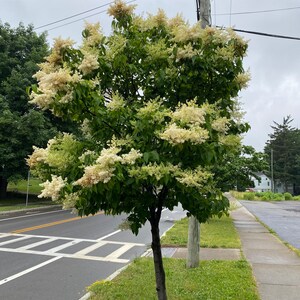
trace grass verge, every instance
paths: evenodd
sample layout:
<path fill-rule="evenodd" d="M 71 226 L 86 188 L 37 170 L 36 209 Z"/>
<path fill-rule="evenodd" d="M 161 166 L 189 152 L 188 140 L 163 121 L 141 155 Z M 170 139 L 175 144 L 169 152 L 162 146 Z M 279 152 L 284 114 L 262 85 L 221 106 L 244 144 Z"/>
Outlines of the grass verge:
<path fill-rule="evenodd" d="M 199 268 L 191 269 L 186 269 L 185 264 L 185 260 L 175 259 L 164 259 L 164 263 L 166 274 L 168 299 L 173 300 L 188 300 L 201 299 L 220 300 L 224 299 L 239 300 L 258 300 L 255 283 L 253 279 L 251 269 L 247 262 L 243 260 L 237 261 L 202 261 Z M 143 299 L 148 300 L 157 299 L 155 289 L 155 279 L 152 259 L 148 258 L 139 258 L 132 263 L 128 268 L 112 281 L 101 281 L 95 283 L 88 289 L 95 294 L 90 300 L 109 300 L 124 299 L 139 300 Z"/>
<path fill-rule="evenodd" d="M 16 182 L 10 182 L 8 185 L 8 191 L 21 192 L 27 192 L 27 184 L 28 184 L 27 180 L 20 180 Z M 34 194 L 39 194 L 41 191 L 42 187 L 39 185 L 41 182 L 40 180 L 35 178 L 31 178 L 29 182 L 29 193 Z"/>
<path fill-rule="evenodd" d="M 241 243 L 237 232 L 232 221 L 231 217 L 224 216 L 221 218 L 213 218 L 209 220 L 209 222 L 201 224 L 200 231 L 200 246 L 208 248 L 241 248 Z M 169 230 L 166 234 L 161 240 L 162 245 L 166 246 L 187 247 L 188 229 L 188 217 L 176 222 L 172 229 Z"/>

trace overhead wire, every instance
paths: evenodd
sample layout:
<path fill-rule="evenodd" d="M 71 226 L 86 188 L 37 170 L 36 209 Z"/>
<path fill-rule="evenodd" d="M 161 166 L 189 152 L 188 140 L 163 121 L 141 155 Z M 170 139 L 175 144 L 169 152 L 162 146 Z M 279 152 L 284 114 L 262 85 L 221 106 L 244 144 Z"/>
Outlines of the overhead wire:
<path fill-rule="evenodd" d="M 295 10 L 300 9 L 300 6 L 295 6 L 297 7 L 281 8 L 277 9 L 261 10 L 253 11 L 237 12 L 221 13 L 215 14 L 219 16 L 238 15 L 253 14 L 266 13 L 282 11 Z"/>
<path fill-rule="evenodd" d="M 41 29 L 58 23 L 68 20 L 73 18 L 87 13 L 104 7 L 110 5 L 114 3 L 114 1 L 111 1 L 97 7 L 81 12 L 58 20 L 36 27 L 35 30 Z M 106 12 L 106 10 L 102 10 L 102 11 L 84 17 L 58 26 L 48 29 L 47 31 L 53 30 L 70 24 L 77 22 L 96 15 Z M 129 0 L 131 1 L 127 1 L 126 4 L 131 3 L 137 1 L 135 0 Z"/>

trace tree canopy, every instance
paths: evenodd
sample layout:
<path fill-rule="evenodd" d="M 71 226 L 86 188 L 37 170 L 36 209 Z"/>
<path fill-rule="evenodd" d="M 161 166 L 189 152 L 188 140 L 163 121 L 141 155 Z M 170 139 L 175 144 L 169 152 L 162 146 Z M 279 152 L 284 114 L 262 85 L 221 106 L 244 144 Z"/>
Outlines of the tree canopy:
<path fill-rule="evenodd" d="M 214 169 L 214 173 L 217 181 L 217 186 L 221 188 L 223 192 L 224 191 L 228 191 L 234 189 L 244 191 L 245 189 L 253 186 L 253 178 L 259 179 L 257 174 L 261 172 L 268 172 L 269 168 L 269 164 L 264 153 L 258 152 L 251 146 L 242 146 L 235 151 L 227 153 L 224 157 L 222 163 L 218 164 Z"/>
<path fill-rule="evenodd" d="M 50 140 L 46 148 L 36 148 L 27 161 L 34 172 L 46 181 L 41 195 L 64 203 L 65 207 L 74 207 L 82 215 L 94 214 L 101 209 L 110 214 L 127 213 L 132 231 L 137 233 L 139 228 L 148 220 L 151 225 L 152 239 L 158 294 L 159 299 L 166 299 L 165 287 L 159 235 L 159 221 L 163 207 L 172 209 L 179 204 L 203 223 L 210 217 L 228 211 L 229 203 L 216 186 L 212 168 L 227 153 L 240 146 L 240 135 L 249 128 L 239 117 L 236 98 L 239 92 L 247 83 L 249 76 L 243 71 L 242 61 L 248 45 L 231 30 L 222 30 L 214 28 L 201 29 L 200 24 L 190 26 L 179 16 L 169 20 L 162 10 L 144 19 L 134 14 L 132 5 L 126 5 L 120 0 L 109 8 L 109 13 L 113 18 L 111 36 L 103 36 L 99 24 L 86 24 L 82 45 L 77 49 L 71 40 L 57 39 L 51 53 L 36 74 L 39 86 L 33 87 L 30 102 L 44 109 L 48 109 L 58 116 L 72 118 L 82 129 L 83 137 L 79 139 L 69 134 L 64 134 Z"/>
<path fill-rule="evenodd" d="M 288 191 L 288 187 L 289 185 L 293 186 L 294 193 L 300 193 L 299 181 L 300 183 L 300 130 L 295 128 L 290 125 L 293 120 L 291 116 L 286 116 L 288 117 L 284 117 L 282 123 L 278 123 L 274 121 L 274 125 L 270 127 L 273 129 L 273 133 L 269 134 L 270 139 L 267 142 L 264 150 L 267 156 L 269 161 L 271 160 L 271 151 L 273 151 L 273 159 L 274 181 L 280 182 L 284 185 L 285 191 Z"/>
<path fill-rule="evenodd" d="M 44 58 L 48 53 L 48 47 L 45 34 L 37 35 L 33 30 L 32 26 L 25 27 L 22 23 L 15 29 L 10 27 L 9 24 L 0 24 L 0 192 L 0 198 L 5 196 L 7 180 L 26 174 L 28 169 L 26 165 L 25 159 L 32 150 L 32 145 L 34 144 L 42 146 L 55 133 L 49 120 L 39 111 L 33 109 L 33 106 L 28 103 L 29 98 L 26 92 L 27 87 L 36 81 L 31 77 L 38 69 L 37 63 L 42 62 Z"/>

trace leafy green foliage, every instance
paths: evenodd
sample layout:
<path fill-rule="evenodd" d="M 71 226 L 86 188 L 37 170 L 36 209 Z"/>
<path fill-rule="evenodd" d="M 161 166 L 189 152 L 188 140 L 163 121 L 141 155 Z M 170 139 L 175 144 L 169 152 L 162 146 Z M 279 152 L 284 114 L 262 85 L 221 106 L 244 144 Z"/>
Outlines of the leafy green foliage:
<path fill-rule="evenodd" d="M 228 191 L 235 188 L 240 191 L 242 191 L 249 187 L 253 186 L 253 182 L 251 178 L 258 178 L 256 173 L 264 171 L 269 169 L 269 165 L 267 162 L 265 154 L 260 152 L 256 152 L 252 146 L 243 146 L 235 152 L 230 152 L 225 155 L 222 162 L 217 165 L 214 169 L 215 176 L 218 182 L 218 186 L 224 191 Z"/>
<path fill-rule="evenodd" d="M 290 115 L 282 119 L 283 120 L 282 124 L 274 122 L 275 125 L 270 127 L 273 129 L 273 133 L 269 134 L 270 140 L 266 144 L 265 148 L 265 152 L 270 162 L 271 156 L 271 152 L 273 149 L 273 159 L 274 177 L 274 181 L 281 182 L 284 186 L 286 192 L 289 185 L 293 185 L 294 189 L 293 194 L 300 194 L 300 186 L 299 188 L 300 176 L 300 130 L 293 128 L 290 124 L 293 120 Z"/>
<path fill-rule="evenodd" d="M 104 38 L 97 25 L 88 24 L 83 35 L 83 45 L 77 50 L 70 41 L 57 39 L 50 55 L 37 74 L 38 86 L 32 89 L 31 102 L 45 109 L 51 109 L 56 115 L 71 118 L 84 128 L 84 138 L 74 141 L 75 146 L 69 156 L 64 150 L 67 137 L 59 138 L 48 144 L 47 149 L 36 149 L 28 163 L 46 181 L 43 194 L 75 206 L 81 215 L 95 213 L 100 209 L 112 214 L 128 213 L 132 231 L 136 233 L 147 220 L 156 220 L 164 206 L 171 209 L 179 203 L 190 213 L 196 216 L 202 223 L 213 215 L 220 215 L 228 210 L 229 202 L 215 185 L 212 167 L 223 159 L 225 155 L 240 145 L 239 135 L 249 128 L 238 117 L 235 98 L 248 79 L 242 67 L 242 60 L 247 48 L 247 44 L 232 32 L 209 28 L 202 30 L 198 24 L 190 28 L 180 17 L 169 21 L 161 10 L 157 16 L 150 16 L 145 20 L 131 13 L 121 1 L 110 9 L 114 18 L 112 35 Z M 71 157 L 63 161 L 62 157 Z M 48 157 L 55 157 L 56 162 Z"/>
<path fill-rule="evenodd" d="M 5 196 L 7 182 L 27 176 L 28 168 L 24 159 L 32 152 L 32 146 L 35 145 L 39 147 L 45 146 L 47 140 L 55 135 L 58 130 L 68 130 L 62 121 L 54 117 L 50 113 L 45 113 L 28 103 L 29 97 L 26 91 L 28 86 L 35 83 L 37 81 L 31 76 L 38 71 L 38 63 L 41 63 L 49 52 L 45 34 L 37 35 L 32 26 L 25 27 L 22 23 L 16 28 L 12 28 L 7 24 L 0 24 L 0 198 Z"/>

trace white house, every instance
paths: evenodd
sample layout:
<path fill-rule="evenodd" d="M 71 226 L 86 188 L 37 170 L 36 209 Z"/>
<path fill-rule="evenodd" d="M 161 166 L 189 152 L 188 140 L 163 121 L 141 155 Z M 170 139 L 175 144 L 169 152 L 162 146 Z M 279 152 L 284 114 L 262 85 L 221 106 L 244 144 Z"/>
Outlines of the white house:
<path fill-rule="evenodd" d="M 262 173 L 258 173 L 257 175 L 259 176 L 260 180 L 259 180 L 254 177 L 250 178 L 252 179 L 254 183 L 254 187 L 253 190 L 257 192 L 262 192 L 271 191 L 271 179 L 269 177 Z"/>

